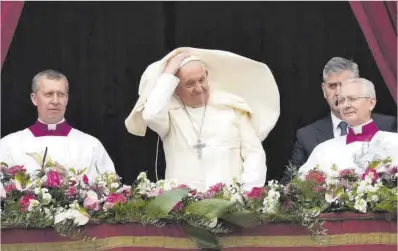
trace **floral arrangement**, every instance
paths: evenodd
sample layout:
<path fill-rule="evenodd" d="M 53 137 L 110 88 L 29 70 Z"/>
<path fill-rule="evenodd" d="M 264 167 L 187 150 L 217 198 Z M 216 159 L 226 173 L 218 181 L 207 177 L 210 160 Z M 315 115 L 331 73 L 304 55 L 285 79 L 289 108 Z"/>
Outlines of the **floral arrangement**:
<path fill-rule="evenodd" d="M 53 227 L 62 235 L 80 237 L 81 226 L 95 222 L 120 223 L 132 222 L 162 226 L 168 223 L 177 223 L 185 225 L 188 235 L 202 248 L 214 248 L 221 247 L 216 235 L 230 232 L 236 227 L 249 227 L 268 222 L 284 220 L 299 223 L 309 228 L 314 235 L 326 234 L 320 214 L 324 212 L 351 211 L 364 213 L 371 212 L 397 212 L 397 167 L 391 166 L 391 159 L 387 158 L 383 160 L 372 161 L 363 175 L 359 176 L 351 169 L 339 171 L 334 167 L 334 175 L 328 176 L 316 168 L 303 177 L 295 177 L 288 185 L 282 185 L 272 179 L 265 187 L 256 187 L 248 192 L 243 191 L 242 185 L 235 181 L 230 185 L 219 183 L 211 187 L 206 191 L 199 191 L 186 185 L 169 180 L 160 180 L 155 183 L 147 179 L 146 173 L 140 173 L 135 183 L 130 186 L 123 185 L 116 173 L 103 173 L 91 181 L 85 174 L 85 170 L 65 169 L 49 158 L 42 168 L 31 174 L 27 173 L 23 166 L 9 166 L 5 163 L 1 163 L 1 168 L 2 226 L 36 228 Z M 42 159 L 36 156 L 40 164 Z"/>

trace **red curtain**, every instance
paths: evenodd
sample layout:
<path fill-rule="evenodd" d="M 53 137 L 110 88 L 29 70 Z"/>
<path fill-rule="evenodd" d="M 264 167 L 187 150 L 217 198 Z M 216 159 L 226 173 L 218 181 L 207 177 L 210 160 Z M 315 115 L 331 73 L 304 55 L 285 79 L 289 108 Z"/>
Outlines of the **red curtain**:
<path fill-rule="evenodd" d="M 1 1 L 1 67 L 5 59 L 14 34 L 24 3 L 25 2 L 19 1 Z"/>
<path fill-rule="evenodd" d="M 350 2 L 351 7 L 359 23 L 370 48 L 374 58 L 389 90 L 395 101 L 397 104 L 397 1 L 375 1 L 369 2 L 361 1 L 359 2 Z"/>

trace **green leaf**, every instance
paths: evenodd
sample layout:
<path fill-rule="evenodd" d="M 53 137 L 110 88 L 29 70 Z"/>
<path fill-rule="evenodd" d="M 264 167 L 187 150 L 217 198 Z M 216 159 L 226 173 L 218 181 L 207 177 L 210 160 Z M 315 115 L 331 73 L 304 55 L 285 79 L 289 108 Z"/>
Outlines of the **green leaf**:
<path fill-rule="evenodd" d="M 171 190 L 167 191 L 151 200 L 148 204 L 146 208 L 146 213 L 150 216 L 156 218 L 158 218 L 167 217 L 169 213 L 179 201 L 181 201 L 183 197 L 187 195 L 189 191 L 188 189 L 174 189 L 176 190 Z"/>
<path fill-rule="evenodd" d="M 74 175 L 76 175 L 76 171 L 72 168 L 70 168 L 69 171 Z"/>
<path fill-rule="evenodd" d="M 27 155 L 31 156 L 38 164 L 41 167 L 43 164 L 43 160 L 42 156 L 38 153 L 27 153 Z"/>
<path fill-rule="evenodd" d="M 238 211 L 230 213 L 227 214 L 221 217 L 223 219 L 236 225 L 246 228 L 252 227 L 260 223 L 257 220 L 258 214 L 255 212 L 248 211 L 244 210 L 246 211 Z"/>
<path fill-rule="evenodd" d="M 320 208 L 321 212 L 325 212 L 330 206 L 330 203 L 329 203 L 325 201 L 325 203 L 324 201 L 321 205 L 321 210 Z"/>
<path fill-rule="evenodd" d="M 205 199 L 207 200 L 202 200 L 188 205 L 185 209 L 185 213 L 203 217 L 209 220 L 220 217 L 226 213 L 231 207 L 235 205 L 235 202 L 233 202 L 221 199 Z"/>
<path fill-rule="evenodd" d="M 87 168 L 85 168 L 81 170 L 80 173 L 83 174 L 86 172 Z"/>
<path fill-rule="evenodd" d="M 199 248 L 204 249 L 221 250 L 222 246 L 218 239 L 215 235 L 208 231 L 204 229 L 196 227 L 185 225 L 184 227 L 186 230 L 188 237 L 195 242 L 195 243 Z"/>
<path fill-rule="evenodd" d="M 30 181 L 30 176 L 24 173 L 20 173 L 22 172 L 15 174 L 15 182 L 16 188 L 20 191 L 26 190 L 26 189 L 30 188 L 33 184 L 31 180 Z"/>

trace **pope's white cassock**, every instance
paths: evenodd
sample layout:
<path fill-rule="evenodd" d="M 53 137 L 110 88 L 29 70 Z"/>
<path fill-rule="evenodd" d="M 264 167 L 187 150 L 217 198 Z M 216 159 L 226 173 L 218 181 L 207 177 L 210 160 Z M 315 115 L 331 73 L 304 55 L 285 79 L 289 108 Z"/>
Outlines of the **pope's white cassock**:
<path fill-rule="evenodd" d="M 39 121 L 28 128 L 8 135 L 0 140 L 0 161 L 7 163 L 9 166 L 18 165 L 23 165 L 28 172 L 32 172 L 42 167 L 27 153 L 38 153 L 43 157 L 44 153 L 47 147 L 47 156 L 67 169 L 72 168 L 81 170 L 87 168 L 86 174 L 89 178 L 93 179 L 98 176 L 96 166 L 101 173 L 108 171 L 109 172 L 115 172 L 114 164 L 100 141 L 96 138 L 71 127 L 64 120 L 57 124 L 45 124 Z"/>
<path fill-rule="evenodd" d="M 347 135 L 334 138 L 326 141 L 316 146 L 306 163 L 299 169 L 299 175 L 302 177 L 317 166 L 322 171 L 329 175 L 333 175 L 336 173 L 331 169 L 334 164 L 337 170 L 338 171 L 345 169 L 355 169 L 356 173 L 360 175 L 366 170 L 369 162 L 379 159 L 384 159 L 391 156 L 393 165 L 398 164 L 398 133 L 379 131 L 373 120 L 363 125 L 355 127 L 350 127 Z"/>
<path fill-rule="evenodd" d="M 215 71 L 213 67 L 221 64 L 209 64 L 209 58 L 195 50 L 190 51 L 202 59 L 209 72 L 210 97 L 207 105 L 197 108 L 185 107 L 174 93 L 179 81 L 174 75 L 161 73 L 156 76 L 156 83 L 145 101 L 139 105 L 140 116 L 145 124 L 159 135 L 163 142 L 163 147 L 165 152 L 166 166 L 165 179 L 175 179 L 180 183 L 194 186 L 200 190 L 204 190 L 219 182 L 231 184 L 234 177 L 244 185 L 244 189 L 248 190 L 256 186 L 263 186 L 265 182 L 267 169 L 266 164 L 266 155 L 261 142 L 276 123 L 279 113 L 279 93 L 270 87 L 269 91 L 274 95 L 271 102 L 276 100 L 278 110 L 273 113 L 263 109 L 264 115 L 269 115 L 267 123 L 262 124 L 267 130 L 258 130 L 259 126 L 254 125 L 253 110 L 243 98 L 233 93 L 214 88 L 215 81 L 210 78 Z M 134 110 L 126 121 L 126 125 L 131 133 L 142 136 L 146 132 L 137 126 L 137 120 L 133 119 L 136 114 Z M 199 144 L 196 132 L 200 131 L 202 125 L 202 130 Z M 226 74 L 235 74 L 231 68 Z M 259 83 L 257 91 L 262 89 Z M 243 82 L 240 89 L 244 89 Z M 261 104 L 260 97 L 257 102 Z M 228 58 L 224 63 L 228 63 Z M 220 79 L 216 82 L 220 84 Z M 257 115 L 259 110 L 255 110 Z"/>

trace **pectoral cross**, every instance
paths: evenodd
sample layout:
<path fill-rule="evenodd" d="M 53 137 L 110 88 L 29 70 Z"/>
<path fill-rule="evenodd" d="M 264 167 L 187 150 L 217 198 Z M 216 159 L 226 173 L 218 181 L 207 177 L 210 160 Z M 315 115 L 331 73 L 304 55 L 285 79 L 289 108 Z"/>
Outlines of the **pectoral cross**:
<path fill-rule="evenodd" d="M 203 158 L 202 157 L 202 149 L 207 146 L 206 145 L 205 143 L 201 143 L 203 142 L 199 139 L 198 138 L 197 145 L 196 143 L 193 147 L 197 150 L 198 158 L 199 159 Z"/>

